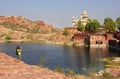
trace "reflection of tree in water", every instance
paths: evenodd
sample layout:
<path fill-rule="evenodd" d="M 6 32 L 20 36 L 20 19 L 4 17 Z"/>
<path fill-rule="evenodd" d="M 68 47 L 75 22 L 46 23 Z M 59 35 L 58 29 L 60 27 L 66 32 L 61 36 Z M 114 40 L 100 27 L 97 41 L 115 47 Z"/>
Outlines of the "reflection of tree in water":
<path fill-rule="evenodd" d="M 108 56 L 108 52 L 106 48 L 84 48 L 84 53 L 85 57 L 84 55 L 85 65 L 84 64 L 83 69 L 86 73 L 99 71 L 100 69 L 104 69 L 104 63 L 99 60 L 102 58 Z"/>
<path fill-rule="evenodd" d="M 109 47 L 109 56 L 112 57 L 120 57 L 120 52 L 119 54 L 120 49 L 117 49 L 113 47 Z"/>
<path fill-rule="evenodd" d="M 81 73 L 86 73 L 82 70 L 88 68 L 91 63 L 90 52 L 89 53 L 89 48 L 83 47 L 75 47 L 73 48 L 74 52 L 75 56 L 76 55 L 75 59 L 76 57 L 76 69 L 78 69 L 78 70 L 83 72 Z"/>
<path fill-rule="evenodd" d="M 101 58 L 108 57 L 108 49 L 107 48 L 103 48 L 97 47 L 99 48 L 90 48 L 91 58 L 91 63 L 92 61 L 91 67 L 94 72 L 98 71 L 102 69 L 104 69 L 104 63 L 101 61 L 100 60 Z"/>
<path fill-rule="evenodd" d="M 104 69 L 104 64 L 101 60 L 100 62 L 100 59 L 105 57 L 109 57 L 109 52 L 107 48 L 99 48 L 101 47 L 95 48 L 81 47 L 67 47 L 66 49 L 66 46 L 64 51 L 66 52 L 65 55 L 65 56 L 69 56 L 67 57 L 69 58 L 65 58 L 65 62 L 66 60 L 67 59 L 69 60 L 64 64 L 68 64 L 66 65 L 70 67 L 69 68 L 75 71 L 76 73 L 87 74 L 90 72 L 94 72 L 98 71 L 102 69 Z"/>

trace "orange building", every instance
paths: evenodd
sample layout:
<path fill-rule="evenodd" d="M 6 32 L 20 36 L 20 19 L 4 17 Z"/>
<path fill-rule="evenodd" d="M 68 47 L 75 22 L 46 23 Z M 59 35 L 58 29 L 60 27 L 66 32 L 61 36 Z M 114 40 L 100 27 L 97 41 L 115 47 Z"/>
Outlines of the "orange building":
<path fill-rule="evenodd" d="M 89 46 L 107 46 L 108 45 L 108 41 L 112 39 L 116 39 L 113 37 L 113 34 L 94 34 L 89 36 L 88 35 L 87 41 Z"/>

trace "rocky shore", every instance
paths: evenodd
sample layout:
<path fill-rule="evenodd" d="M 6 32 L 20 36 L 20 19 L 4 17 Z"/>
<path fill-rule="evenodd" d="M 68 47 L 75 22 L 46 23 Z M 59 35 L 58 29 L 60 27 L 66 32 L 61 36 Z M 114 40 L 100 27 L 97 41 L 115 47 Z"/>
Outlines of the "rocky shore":
<path fill-rule="evenodd" d="M 4 53 L 0 53 L 0 79 L 72 79 L 67 77 L 63 74 L 62 74 L 49 70 L 49 69 L 36 66 L 32 65 L 25 64 L 23 61 L 20 61 L 12 57 L 7 55 Z"/>

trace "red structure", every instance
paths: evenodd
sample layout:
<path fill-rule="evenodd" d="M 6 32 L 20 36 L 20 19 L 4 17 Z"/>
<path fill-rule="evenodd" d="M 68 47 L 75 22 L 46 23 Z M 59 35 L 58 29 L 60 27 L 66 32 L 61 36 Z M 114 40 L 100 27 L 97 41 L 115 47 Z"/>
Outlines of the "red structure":
<path fill-rule="evenodd" d="M 97 35 L 90 35 L 89 40 L 90 38 L 90 46 L 103 45 L 105 45 L 106 47 L 107 41 L 106 37 L 107 36 L 101 35 L 95 34 Z"/>
<path fill-rule="evenodd" d="M 76 33 L 75 35 L 74 33 L 73 40 L 74 41 L 83 41 L 84 43 L 84 41 L 88 36 L 88 34 L 86 33 Z"/>
<path fill-rule="evenodd" d="M 94 34 L 89 36 L 88 36 L 87 40 L 87 44 L 90 46 L 107 46 L 109 42 L 109 40 L 115 39 L 113 36 L 113 34 Z"/>

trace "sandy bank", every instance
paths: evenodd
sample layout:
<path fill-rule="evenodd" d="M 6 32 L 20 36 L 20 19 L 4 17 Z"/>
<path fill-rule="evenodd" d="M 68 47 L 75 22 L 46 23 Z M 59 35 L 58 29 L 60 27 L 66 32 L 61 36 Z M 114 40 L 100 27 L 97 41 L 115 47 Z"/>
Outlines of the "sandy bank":
<path fill-rule="evenodd" d="M 20 61 L 12 57 L 7 55 L 4 53 L 0 53 L 0 79 L 71 79 L 62 74 L 55 72 L 52 71 L 46 68 L 42 68 L 37 66 L 25 64 L 23 61 Z"/>

